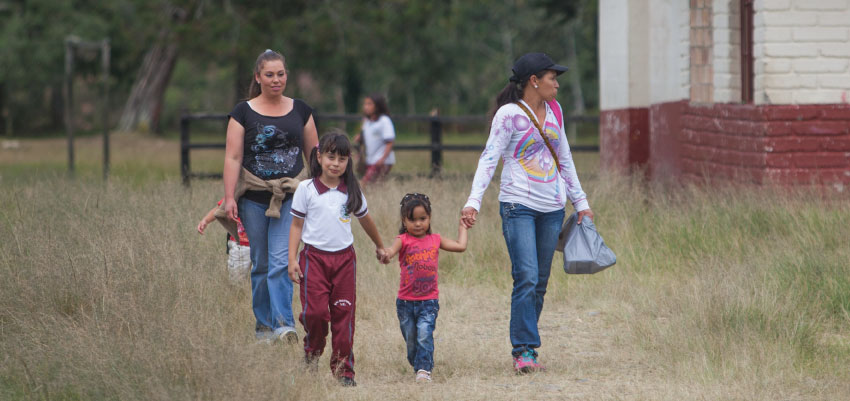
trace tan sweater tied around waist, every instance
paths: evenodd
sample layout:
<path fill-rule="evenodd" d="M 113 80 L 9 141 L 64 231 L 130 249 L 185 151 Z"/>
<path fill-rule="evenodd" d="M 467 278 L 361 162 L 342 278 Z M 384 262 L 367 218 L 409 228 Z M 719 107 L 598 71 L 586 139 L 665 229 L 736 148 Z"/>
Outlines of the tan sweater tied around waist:
<path fill-rule="evenodd" d="M 280 218 L 280 210 L 284 199 L 287 193 L 294 193 L 301 181 L 308 178 L 307 168 L 305 168 L 294 178 L 289 177 L 267 180 L 263 180 L 251 173 L 243 167 L 240 172 L 234 194 L 234 199 L 237 200 L 247 191 L 267 191 L 272 193 L 272 195 L 269 206 L 265 213 L 266 217 Z M 237 225 L 235 221 L 228 218 L 224 209 L 225 205 L 223 201 L 215 215 L 217 220 L 230 234 L 234 238 L 238 238 Z"/>

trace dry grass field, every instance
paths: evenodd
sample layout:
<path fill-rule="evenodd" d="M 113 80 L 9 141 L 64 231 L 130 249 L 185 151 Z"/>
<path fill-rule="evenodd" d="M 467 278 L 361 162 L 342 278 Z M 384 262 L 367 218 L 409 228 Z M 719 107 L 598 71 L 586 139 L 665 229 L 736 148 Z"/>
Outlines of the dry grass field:
<path fill-rule="evenodd" d="M 618 255 L 617 265 L 595 276 L 566 276 L 556 260 L 541 322 L 541 359 L 549 371 L 521 377 L 512 373 L 508 335 L 510 268 L 497 209 L 497 182 L 492 182 L 465 254 L 441 254 L 441 310 L 437 321 L 434 383 L 415 385 L 405 354 L 393 303 L 398 284 L 398 264 L 380 265 L 373 259 L 371 244 L 359 227 L 354 228 L 359 257 L 357 326 L 355 349 L 358 388 L 340 388 L 328 373 L 326 353 L 318 374 L 304 371 L 298 346 L 258 344 L 254 341 L 249 282 L 231 285 L 225 272 L 224 231 L 213 225 L 203 237 L 194 232 L 197 221 L 222 195 L 219 181 L 198 181 L 188 190 L 179 185 L 176 143 L 120 134 L 115 137 L 114 175 L 107 184 L 99 181 L 99 142 L 93 138 L 80 140 L 78 179 L 63 176 L 64 147 L 61 140 L 22 141 L 18 150 L 0 150 L 0 395 L 0 399 L 111 399 L 426 400 L 430 399 L 721 400 L 850 400 L 850 198 L 847 194 L 809 189 L 749 188 L 717 184 L 668 188 L 596 172 L 596 155 L 576 155 L 580 175 L 607 243 Z M 365 190 L 370 209 L 386 243 L 398 232 L 398 201 L 407 190 L 429 193 L 434 205 L 434 231 L 454 236 L 459 210 L 467 196 L 476 154 L 449 154 L 444 180 L 400 179 Z M 426 155 L 412 152 L 401 156 L 402 174 L 426 169 Z M 220 154 L 197 154 L 198 169 L 220 169 Z"/>

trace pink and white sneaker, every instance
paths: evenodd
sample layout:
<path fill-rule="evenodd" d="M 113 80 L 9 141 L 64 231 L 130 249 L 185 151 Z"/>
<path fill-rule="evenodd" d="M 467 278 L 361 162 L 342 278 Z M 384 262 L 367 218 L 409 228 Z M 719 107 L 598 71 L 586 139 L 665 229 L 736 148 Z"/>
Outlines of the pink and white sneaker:
<path fill-rule="evenodd" d="M 514 357 L 514 369 L 517 374 L 524 374 L 543 371 L 545 370 L 545 367 L 538 362 L 535 355 L 529 351 L 525 351 L 518 356 Z"/>

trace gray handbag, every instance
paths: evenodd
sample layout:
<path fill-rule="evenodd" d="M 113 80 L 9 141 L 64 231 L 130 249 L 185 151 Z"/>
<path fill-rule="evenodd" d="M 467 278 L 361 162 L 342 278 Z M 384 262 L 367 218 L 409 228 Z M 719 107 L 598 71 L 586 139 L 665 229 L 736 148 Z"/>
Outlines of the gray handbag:
<path fill-rule="evenodd" d="M 616 256 L 612 250 L 606 246 L 602 237 L 597 231 L 595 226 L 591 219 L 585 218 L 579 226 L 577 213 L 573 213 L 564 223 L 560 234 L 557 249 L 563 252 L 565 272 L 569 274 L 592 274 L 603 270 L 616 263 Z"/>

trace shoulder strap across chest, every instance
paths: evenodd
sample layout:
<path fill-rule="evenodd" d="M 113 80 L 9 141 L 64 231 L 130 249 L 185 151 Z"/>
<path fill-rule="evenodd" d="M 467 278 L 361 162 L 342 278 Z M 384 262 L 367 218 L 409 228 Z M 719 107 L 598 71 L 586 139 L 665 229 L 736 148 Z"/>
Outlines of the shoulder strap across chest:
<path fill-rule="evenodd" d="M 558 171 L 560 172 L 560 165 L 559 160 L 557 154 L 548 139 L 539 123 L 532 113 L 525 105 L 520 102 L 515 103 L 525 112 L 529 119 L 534 125 L 537 129 L 546 146 L 550 152 L 553 158 Z"/>

